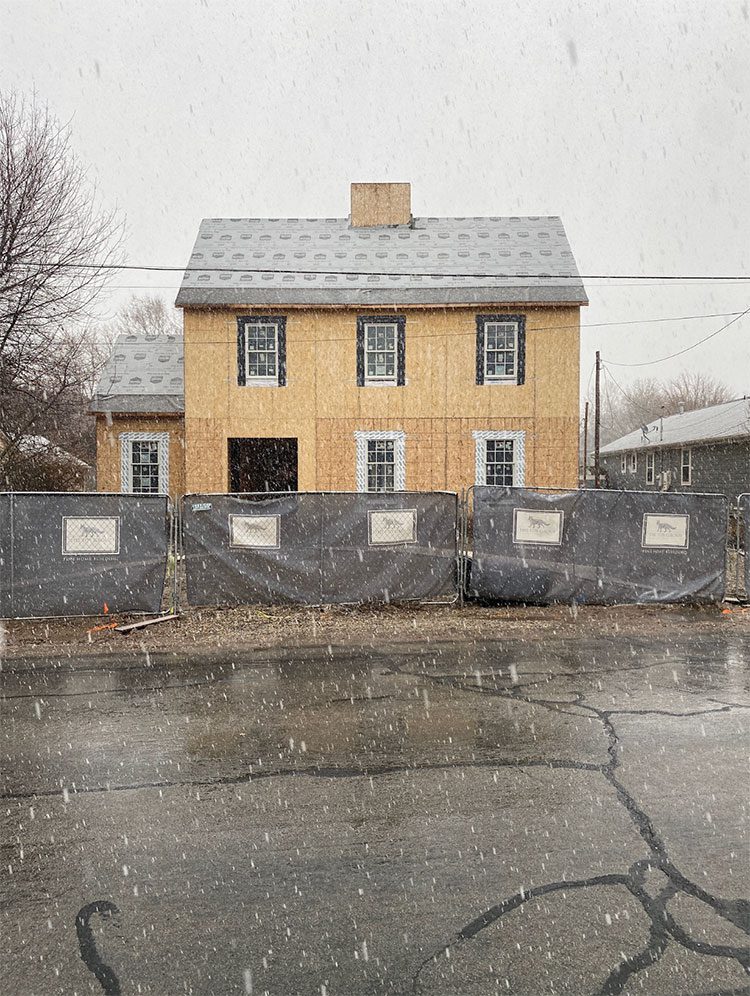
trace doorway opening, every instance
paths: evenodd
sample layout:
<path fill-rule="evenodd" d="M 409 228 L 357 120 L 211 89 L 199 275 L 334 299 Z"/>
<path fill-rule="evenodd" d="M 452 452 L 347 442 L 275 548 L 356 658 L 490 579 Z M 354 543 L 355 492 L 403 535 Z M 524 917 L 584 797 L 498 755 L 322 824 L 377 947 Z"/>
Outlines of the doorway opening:
<path fill-rule="evenodd" d="M 297 438 L 230 438 L 228 442 L 229 484 L 232 493 L 250 492 L 272 492 L 297 491 L 298 485 Z"/>

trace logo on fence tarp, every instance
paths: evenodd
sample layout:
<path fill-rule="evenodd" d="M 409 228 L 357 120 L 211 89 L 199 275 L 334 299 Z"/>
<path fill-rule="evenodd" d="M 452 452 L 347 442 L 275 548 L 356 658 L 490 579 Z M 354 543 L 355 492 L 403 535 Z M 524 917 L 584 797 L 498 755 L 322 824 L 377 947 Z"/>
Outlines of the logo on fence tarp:
<path fill-rule="evenodd" d="M 410 544 L 416 542 L 417 534 L 417 509 L 390 509 L 388 510 L 368 510 L 368 541 L 370 546 L 379 545 Z"/>
<path fill-rule="evenodd" d="M 62 554 L 70 556 L 103 555 L 119 555 L 119 532 L 120 516 L 100 517 L 62 516 Z"/>
<path fill-rule="evenodd" d="M 560 546 L 562 544 L 564 512 L 557 510 L 552 511 L 524 509 L 515 508 L 513 518 L 513 544 L 548 545 Z"/>
<path fill-rule="evenodd" d="M 241 548 L 278 548 L 280 544 L 280 515 L 245 515 L 229 514 L 229 526 L 230 546 Z"/>
<path fill-rule="evenodd" d="M 690 516 L 686 514 L 666 514 L 644 513 L 642 531 L 642 547 L 646 549 L 687 549 L 689 545 L 689 524 Z"/>

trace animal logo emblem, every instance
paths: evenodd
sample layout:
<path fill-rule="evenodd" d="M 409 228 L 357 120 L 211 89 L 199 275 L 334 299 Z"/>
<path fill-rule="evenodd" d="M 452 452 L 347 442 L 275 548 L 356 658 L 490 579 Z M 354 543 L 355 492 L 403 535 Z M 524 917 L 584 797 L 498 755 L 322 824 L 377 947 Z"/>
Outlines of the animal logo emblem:
<path fill-rule="evenodd" d="M 536 532 L 542 532 L 550 528 L 550 523 L 543 519 L 533 516 L 529 516 L 528 521 L 529 528 Z"/>
<path fill-rule="evenodd" d="M 657 533 L 669 535 L 668 534 L 676 532 L 677 528 L 676 526 L 670 523 L 663 521 L 659 521 L 657 524 Z"/>
<path fill-rule="evenodd" d="M 104 529 L 88 524 L 84 524 L 80 526 L 80 531 L 82 535 L 88 538 L 99 537 L 104 535 Z"/>

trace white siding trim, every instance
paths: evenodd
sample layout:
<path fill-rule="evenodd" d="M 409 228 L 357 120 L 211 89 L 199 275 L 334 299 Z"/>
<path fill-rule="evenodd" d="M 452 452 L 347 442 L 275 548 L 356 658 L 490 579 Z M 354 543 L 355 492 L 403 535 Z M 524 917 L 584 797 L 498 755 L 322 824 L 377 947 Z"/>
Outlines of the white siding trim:
<path fill-rule="evenodd" d="M 132 442 L 143 442 L 156 441 L 159 445 L 159 494 L 169 494 L 169 432 L 142 433 L 132 432 L 119 433 L 121 465 L 121 493 L 132 493 Z"/>
<path fill-rule="evenodd" d="M 519 487 L 525 486 L 525 430 L 474 430 L 473 435 L 475 442 L 475 484 L 480 485 L 486 485 L 486 440 L 510 440 L 514 441 L 513 485 Z"/>
<path fill-rule="evenodd" d="M 356 450 L 356 487 L 358 492 L 367 492 L 367 443 L 371 440 L 391 440 L 396 443 L 395 448 L 394 484 L 396 492 L 405 490 L 405 432 L 400 430 L 392 431 L 355 431 L 354 435 Z"/>

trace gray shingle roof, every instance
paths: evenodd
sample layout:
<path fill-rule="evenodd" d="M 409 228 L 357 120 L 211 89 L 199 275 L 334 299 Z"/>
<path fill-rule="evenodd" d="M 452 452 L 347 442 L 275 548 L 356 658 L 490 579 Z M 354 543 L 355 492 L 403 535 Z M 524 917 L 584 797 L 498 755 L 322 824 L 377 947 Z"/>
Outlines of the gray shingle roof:
<path fill-rule="evenodd" d="M 614 453 L 679 445 L 704 443 L 719 440 L 750 437 L 750 399 L 743 398 L 721 404 L 653 420 L 648 423 L 646 436 L 640 428 L 600 448 L 602 454 Z"/>
<path fill-rule="evenodd" d="M 118 336 L 113 352 L 102 370 L 90 408 L 91 412 L 150 413 L 184 413 L 184 365 L 182 336 L 152 336 L 134 333 Z"/>
<path fill-rule="evenodd" d="M 561 221 L 558 217 L 473 218 L 415 218 L 411 225 L 351 229 L 348 219 L 203 219 L 176 302 L 177 306 L 318 304 L 361 305 L 512 303 L 589 303 Z"/>

